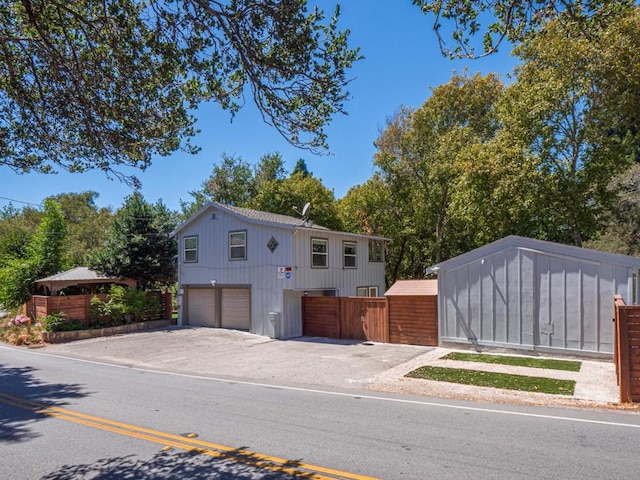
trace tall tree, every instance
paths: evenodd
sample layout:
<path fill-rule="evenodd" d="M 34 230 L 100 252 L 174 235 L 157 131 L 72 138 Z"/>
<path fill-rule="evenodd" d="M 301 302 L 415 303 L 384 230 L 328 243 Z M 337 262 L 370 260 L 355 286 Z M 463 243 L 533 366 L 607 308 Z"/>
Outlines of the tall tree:
<path fill-rule="evenodd" d="M 341 230 L 342 227 L 336 211 L 336 203 L 333 191 L 324 186 L 321 179 L 310 176 L 305 176 L 301 173 L 295 173 L 285 179 L 266 182 L 247 206 L 254 209 L 291 216 L 295 216 L 301 213 L 303 206 L 310 202 L 309 219 L 315 223 L 334 230 Z"/>
<path fill-rule="evenodd" d="M 267 181 L 282 181 L 286 176 L 286 171 L 284 165 L 284 161 L 281 155 L 278 152 L 265 154 L 261 157 L 256 167 L 255 165 L 252 189 L 253 190 L 252 194 L 255 195 Z"/>
<path fill-rule="evenodd" d="M 466 249 L 470 245 L 459 245 L 451 223 L 458 218 L 452 210 L 455 195 L 459 194 L 459 186 L 472 146 L 486 144 L 494 138 L 500 126 L 494 107 L 503 94 L 504 86 L 495 75 L 476 76 L 454 75 L 450 82 L 434 89 L 430 98 L 416 111 L 403 110 L 391 121 L 376 143 L 378 150 L 375 161 L 385 179 L 406 198 L 413 211 L 415 227 L 420 234 L 432 239 L 431 246 L 424 249 L 418 262 L 438 262 L 458 253 L 458 249 Z"/>
<path fill-rule="evenodd" d="M 64 253 L 65 262 L 69 267 L 86 266 L 93 251 L 101 247 L 106 237 L 112 214 L 109 208 L 99 207 L 95 204 L 99 194 L 93 191 L 86 191 L 79 193 L 68 193 L 60 194 L 50 197 L 59 204 L 64 214 L 67 228 L 67 242 Z"/>
<path fill-rule="evenodd" d="M 179 148 L 197 151 L 188 141 L 196 132 L 191 111 L 203 101 L 213 100 L 233 115 L 250 95 L 267 123 L 275 127 L 292 144 L 313 150 L 326 148 L 325 126 L 335 113 L 344 111 L 348 70 L 360 55 L 346 45 L 349 32 L 337 29 L 339 7 L 329 19 L 318 8 L 308 11 L 305 0 L 238 0 L 223 2 L 200 0 L 129 0 L 79 1 L 45 0 L 39 1 L 3 0 L 0 5 L 0 163 L 20 172 L 36 171 L 48 173 L 61 169 L 76 172 L 97 168 L 124 178 L 117 168 L 127 165 L 145 170 L 154 155 L 167 155 Z"/>
<path fill-rule="evenodd" d="M 107 238 L 103 246 L 90 261 L 90 268 L 107 275 L 123 278 L 133 278 L 137 280 L 139 288 L 146 289 L 155 285 L 170 285 L 175 282 L 177 271 L 177 244 L 170 234 L 175 227 L 175 221 L 170 211 L 160 202 L 154 205 L 147 203 L 141 194 L 137 192 L 125 199 L 123 206 L 115 212 Z"/>
<path fill-rule="evenodd" d="M 309 172 L 305 160 L 301 158 L 297 161 L 295 166 L 292 172 L 292 175 L 299 174 L 304 178 L 304 177 L 313 176 L 311 172 Z"/>
<path fill-rule="evenodd" d="M 34 282 L 39 279 L 59 272 L 64 267 L 63 254 L 65 242 L 66 228 L 63 212 L 59 205 L 49 198 L 44 203 L 44 213 L 41 221 L 26 248 L 26 256 L 9 258 L 0 269 L 0 305 L 11 308 L 24 304 L 34 292 Z"/>
<path fill-rule="evenodd" d="M 617 75 L 612 75 L 613 59 L 625 54 L 639 55 L 635 51 L 640 30 L 639 22 L 624 41 L 613 23 L 596 38 L 584 37 L 560 22 L 549 22 L 544 29 L 515 49 L 516 54 L 525 62 L 516 70 L 515 81 L 507 91 L 508 110 L 503 117 L 505 129 L 516 135 L 527 144 L 530 153 L 538 163 L 538 170 L 544 174 L 545 188 L 548 193 L 539 215 L 549 239 L 582 245 L 583 241 L 595 235 L 602 228 L 605 212 L 611 208 L 616 196 L 608 187 L 613 177 L 625 169 L 635 157 L 638 149 L 637 112 L 620 107 L 624 101 L 638 105 L 638 94 L 619 89 Z M 632 75 L 637 85 L 638 72 Z M 616 41 L 612 37 L 612 31 L 616 32 Z"/>

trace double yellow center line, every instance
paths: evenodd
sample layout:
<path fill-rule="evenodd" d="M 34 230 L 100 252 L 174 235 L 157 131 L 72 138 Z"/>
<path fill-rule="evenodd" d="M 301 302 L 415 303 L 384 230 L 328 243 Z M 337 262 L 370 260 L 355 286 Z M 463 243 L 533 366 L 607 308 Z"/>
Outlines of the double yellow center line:
<path fill-rule="evenodd" d="M 31 411 L 41 415 L 49 416 L 87 426 L 163 445 L 165 447 L 172 447 L 213 457 L 222 457 L 258 468 L 314 479 L 333 479 L 340 478 L 358 480 L 373 480 L 375 478 L 285 459 L 199 440 L 192 435 L 183 436 L 159 431 L 111 420 L 40 403 L 13 396 L 0 392 L 0 402 L 22 409 Z"/>

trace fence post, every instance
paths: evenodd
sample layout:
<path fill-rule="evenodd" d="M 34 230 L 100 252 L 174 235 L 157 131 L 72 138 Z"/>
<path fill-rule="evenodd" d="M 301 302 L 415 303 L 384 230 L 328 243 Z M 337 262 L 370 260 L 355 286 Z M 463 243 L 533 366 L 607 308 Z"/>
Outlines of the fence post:
<path fill-rule="evenodd" d="M 623 404 L 631 402 L 630 381 L 629 349 L 628 332 L 628 313 L 627 308 L 619 307 L 618 310 L 618 326 L 617 324 L 618 338 L 619 380 L 620 396 L 620 400 Z"/>
<path fill-rule="evenodd" d="M 172 297 L 172 293 L 168 292 L 163 295 L 164 299 L 163 298 L 165 308 L 164 315 L 165 320 L 172 320 L 173 310 Z"/>

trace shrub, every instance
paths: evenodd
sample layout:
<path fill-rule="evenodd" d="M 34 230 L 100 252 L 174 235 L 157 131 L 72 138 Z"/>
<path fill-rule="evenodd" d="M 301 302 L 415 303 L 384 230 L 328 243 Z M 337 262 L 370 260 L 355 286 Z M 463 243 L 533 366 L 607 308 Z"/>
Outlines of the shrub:
<path fill-rule="evenodd" d="M 55 313 L 51 313 L 45 316 L 40 318 L 40 322 L 44 330 L 50 332 L 62 331 L 64 327 L 65 321 L 65 316 L 64 312 L 59 312 Z"/>
<path fill-rule="evenodd" d="M 89 313 L 92 326 L 100 328 L 102 327 L 120 325 L 128 323 L 160 318 L 162 311 L 160 299 L 155 296 L 150 295 L 146 292 L 138 291 L 118 285 L 112 285 L 109 291 L 108 297 L 105 302 L 98 297 L 93 297 L 90 302 Z"/>

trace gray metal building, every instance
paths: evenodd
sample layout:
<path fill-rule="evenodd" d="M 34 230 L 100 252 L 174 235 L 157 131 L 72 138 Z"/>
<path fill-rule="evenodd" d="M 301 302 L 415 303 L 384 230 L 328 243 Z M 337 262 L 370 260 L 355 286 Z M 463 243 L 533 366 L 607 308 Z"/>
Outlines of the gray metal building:
<path fill-rule="evenodd" d="M 430 270 L 438 274 L 438 309 L 440 341 L 494 347 L 517 348 L 550 352 L 612 354 L 613 350 L 613 296 L 620 294 L 628 304 L 638 303 L 638 271 L 640 267 L 640 258 L 614 254 L 515 236 L 510 236 L 433 266 Z"/>

